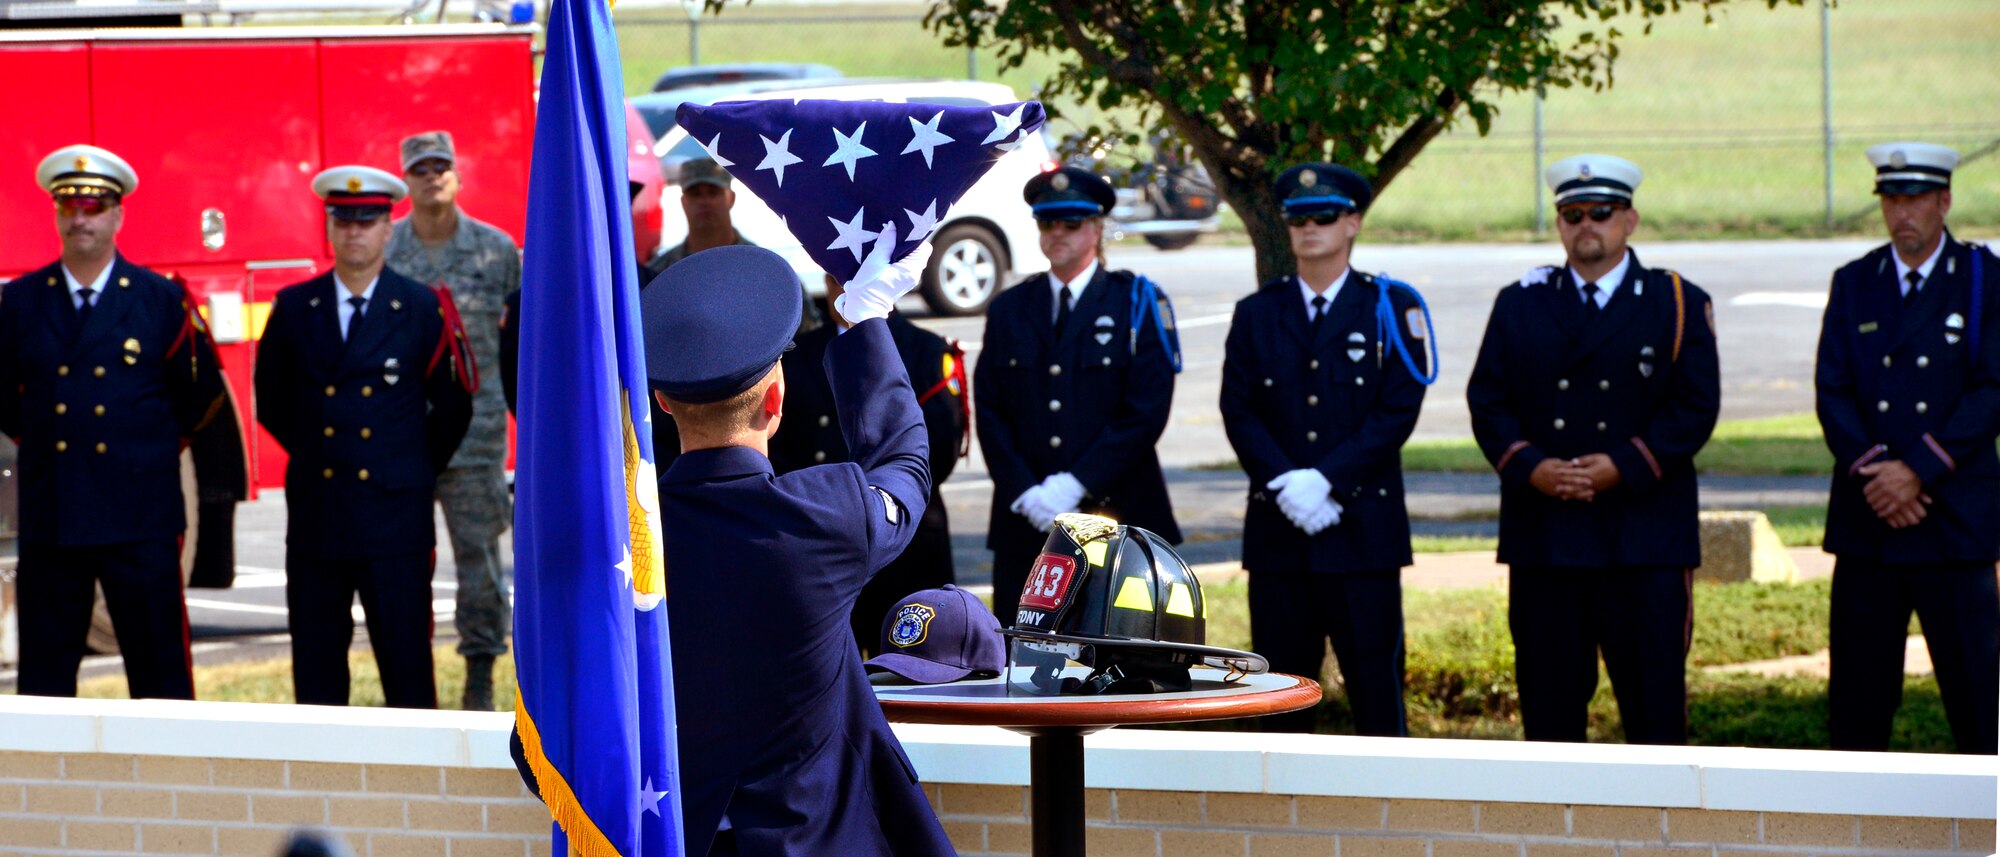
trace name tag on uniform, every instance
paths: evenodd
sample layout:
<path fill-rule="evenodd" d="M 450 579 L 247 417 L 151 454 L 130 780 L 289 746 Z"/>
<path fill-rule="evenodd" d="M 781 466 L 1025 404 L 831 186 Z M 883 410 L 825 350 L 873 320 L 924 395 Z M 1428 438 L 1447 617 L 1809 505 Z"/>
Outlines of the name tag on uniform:
<path fill-rule="evenodd" d="M 1866 334 L 1876 332 L 1879 328 L 1878 322 L 1867 322 L 1859 325 L 1857 329 L 1859 334 Z"/>

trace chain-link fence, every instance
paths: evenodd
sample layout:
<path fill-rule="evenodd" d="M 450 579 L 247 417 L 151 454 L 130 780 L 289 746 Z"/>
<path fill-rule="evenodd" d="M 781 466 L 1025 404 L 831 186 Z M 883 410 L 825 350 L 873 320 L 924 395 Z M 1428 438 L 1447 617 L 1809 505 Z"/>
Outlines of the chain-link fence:
<path fill-rule="evenodd" d="M 1625 23 L 1615 85 L 1604 92 L 1552 88 L 1541 101 L 1525 93 L 1505 96 L 1490 134 L 1481 138 L 1468 121 L 1439 138 L 1387 189 L 1371 218 L 1371 232 L 1442 238 L 1521 237 L 1544 228 L 1550 215 L 1540 167 L 1571 154 L 1597 150 L 1629 157 L 1647 171 L 1638 202 L 1652 235 L 1802 235 L 1873 230 L 1870 169 L 1861 152 L 1869 145 L 1903 138 L 1951 144 L 1968 157 L 1957 176 L 1952 222 L 1963 231 L 1991 233 L 2000 223 L 2000 6 L 1996 0 L 1815 0 L 1771 9 L 1750 0 L 1719 8 L 1708 24 L 1698 10 L 1660 19 L 1645 36 L 1637 22 Z M 829 64 L 849 76 L 996 77 L 991 54 L 946 48 L 922 26 L 923 4 L 898 6 L 732 7 L 720 15 L 689 16 L 681 7 L 620 8 L 616 17 L 629 93 L 646 92 L 665 70 L 695 63 L 789 62 Z M 1053 59 L 999 78 L 1029 98 Z"/>

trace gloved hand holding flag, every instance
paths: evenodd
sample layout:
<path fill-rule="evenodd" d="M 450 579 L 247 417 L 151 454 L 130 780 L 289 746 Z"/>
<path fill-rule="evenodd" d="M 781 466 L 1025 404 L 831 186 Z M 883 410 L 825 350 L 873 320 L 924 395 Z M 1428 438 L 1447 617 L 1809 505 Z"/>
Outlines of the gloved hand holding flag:
<path fill-rule="evenodd" d="M 996 162 L 1042 126 L 1045 112 L 1037 102 L 1019 102 L 984 108 L 863 101 L 771 99 L 679 106 L 676 120 L 723 167 L 782 218 L 816 264 L 854 291 L 868 293 L 867 301 L 879 302 L 877 278 L 888 275 L 904 295 L 920 279 L 923 263 L 909 260 L 947 218 L 948 211 Z M 877 255 L 886 239 L 890 249 Z"/>

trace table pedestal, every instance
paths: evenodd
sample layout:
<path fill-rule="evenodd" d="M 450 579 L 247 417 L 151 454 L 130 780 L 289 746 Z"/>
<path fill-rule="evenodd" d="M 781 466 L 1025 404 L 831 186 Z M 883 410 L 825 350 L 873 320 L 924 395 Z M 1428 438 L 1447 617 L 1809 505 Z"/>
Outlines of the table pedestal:
<path fill-rule="evenodd" d="M 1085 857 L 1085 807 L 1083 733 L 1081 728 L 1049 728 L 1032 735 L 1030 743 L 1032 840 L 1034 857 Z"/>

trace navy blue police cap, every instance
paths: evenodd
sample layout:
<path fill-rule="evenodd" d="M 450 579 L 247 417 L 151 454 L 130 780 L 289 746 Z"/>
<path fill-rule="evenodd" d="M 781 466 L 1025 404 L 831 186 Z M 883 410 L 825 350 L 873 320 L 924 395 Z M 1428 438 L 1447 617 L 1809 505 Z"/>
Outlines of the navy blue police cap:
<path fill-rule="evenodd" d="M 1100 217 L 1110 212 L 1116 202 L 1116 193 L 1112 186 L 1099 176 L 1078 167 L 1063 166 L 1053 170 L 1037 174 L 1025 184 L 1023 195 L 1037 220 L 1058 220 Z"/>
<path fill-rule="evenodd" d="M 709 249 L 687 256 L 654 279 L 640 294 L 649 381 L 654 388 L 674 401 L 695 404 L 718 402 L 744 392 L 765 376 L 791 346 L 801 318 L 800 284 L 794 271 L 782 257 L 767 249 L 742 244 Z"/>
<path fill-rule="evenodd" d="M 1275 189 L 1287 217 L 1335 214 L 1343 212 L 1365 213 L 1373 198 L 1374 192 L 1369 182 L 1357 172 L 1347 167 L 1329 163 L 1309 163 L 1295 166 L 1282 173 L 1275 183 Z"/>

